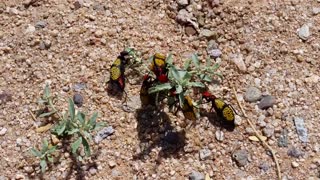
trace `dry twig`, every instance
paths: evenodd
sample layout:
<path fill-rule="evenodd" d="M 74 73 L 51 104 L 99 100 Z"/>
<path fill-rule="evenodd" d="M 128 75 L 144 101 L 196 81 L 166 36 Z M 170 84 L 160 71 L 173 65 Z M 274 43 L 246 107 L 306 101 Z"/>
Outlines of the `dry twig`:
<path fill-rule="evenodd" d="M 235 96 L 237 103 L 240 108 L 241 111 L 243 115 L 246 119 L 249 124 L 254 131 L 256 135 L 256 136 L 262 143 L 271 153 L 273 158 L 276 165 L 277 172 L 278 178 L 280 180 L 281 180 L 281 172 L 278 160 L 276 156 L 276 151 L 275 151 L 265 142 L 266 141 L 260 138 L 262 137 L 255 128 L 253 124 L 247 116 L 241 104 L 240 103 L 240 102 L 237 97 L 235 88 L 233 86 L 233 92 Z"/>

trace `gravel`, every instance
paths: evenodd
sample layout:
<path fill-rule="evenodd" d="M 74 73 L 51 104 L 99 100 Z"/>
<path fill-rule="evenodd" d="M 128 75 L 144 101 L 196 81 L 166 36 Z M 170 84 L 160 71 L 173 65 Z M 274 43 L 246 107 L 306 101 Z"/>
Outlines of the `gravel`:
<path fill-rule="evenodd" d="M 73 96 L 73 100 L 76 106 L 77 105 L 79 107 L 81 107 L 83 104 L 83 98 L 81 94 L 77 93 Z"/>
<path fill-rule="evenodd" d="M 208 149 L 206 148 L 199 151 L 199 156 L 201 160 L 205 160 L 211 158 L 212 154 L 212 152 Z"/>
<path fill-rule="evenodd" d="M 260 90 L 257 88 L 252 86 L 248 88 L 245 93 L 244 98 L 246 101 L 250 102 L 254 102 L 258 101 L 262 98 L 262 94 Z"/>
<path fill-rule="evenodd" d="M 36 30 L 37 29 L 41 29 L 46 27 L 47 23 L 48 22 L 42 21 L 38 21 L 35 25 Z"/>
<path fill-rule="evenodd" d="M 303 156 L 305 154 L 303 152 L 295 147 L 290 147 L 292 148 L 288 149 L 287 153 L 289 157 L 290 156 L 295 158 L 299 158 Z"/>
<path fill-rule="evenodd" d="M 288 147 L 288 131 L 287 129 L 283 129 L 282 128 L 281 133 L 278 139 L 278 146 L 281 147 Z"/>
<path fill-rule="evenodd" d="M 247 68 L 243 58 L 243 55 L 241 54 L 231 54 L 229 57 L 230 59 L 237 67 L 241 72 L 246 72 L 247 70 Z"/>
<path fill-rule="evenodd" d="M 4 136 L 6 134 L 7 130 L 8 129 L 4 127 L 0 127 L 0 136 Z"/>
<path fill-rule="evenodd" d="M 309 29 L 309 25 L 308 24 L 304 24 L 298 31 L 298 36 L 303 40 L 307 40 L 311 34 Z"/>

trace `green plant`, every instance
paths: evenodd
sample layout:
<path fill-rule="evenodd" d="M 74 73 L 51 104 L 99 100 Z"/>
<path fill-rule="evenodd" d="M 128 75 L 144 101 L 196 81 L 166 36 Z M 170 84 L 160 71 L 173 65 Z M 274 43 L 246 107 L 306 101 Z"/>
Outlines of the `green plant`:
<path fill-rule="evenodd" d="M 31 153 L 35 156 L 39 158 L 40 158 L 40 163 L 41 171 L 44 173 L 47 167 L 47 163 L 48 161 L 52 163 L 53 161 L 52 153 L 56 150 L 56 146 L 52 146 L 51 144 L 47 143 L 49 142 L 45 139 L 44 138 L 42 146 L 40 150 L 38 150 L 34 148 L 31 149 Z"/>
<path fill-rule="evenodd" d="M 43 110 L 39 111 L 38 117 L 43 118 L 41 117 L 46 117 L 51 116 L 56 113 L 58 112 L 54 105 L 54 104 L 56 101 L 56 96 L 52 96 L 50 92 L 49 84 L 46 84 L 42 97 L 38 100 L 38 102 L 40 105 L 44 105 L 46 107 Z"/>

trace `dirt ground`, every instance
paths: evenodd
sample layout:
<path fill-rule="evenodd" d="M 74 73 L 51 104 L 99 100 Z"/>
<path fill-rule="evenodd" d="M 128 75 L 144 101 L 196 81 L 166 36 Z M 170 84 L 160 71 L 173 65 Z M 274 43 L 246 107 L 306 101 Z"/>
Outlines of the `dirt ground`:
<path fill-rule="evenodd" d="M 135 110 L 131 112 L 124 111 L 120 100 L 107 96 L 105 80 L 108 76 L 110 66 L 121 51 L 127 46 L 131 46 L 143 53 L 143 57 L 147 58 L 157 52 L 165 54 L 173 52 L 175 63 L 179 64 L 193 53 L 197 52 L 204 61 L 208 56 L 207 48 L 211 42 L 223 53 L 212 60 L 221 64 L 219 70 L 225 78 L 221 85 L 212 85 L 213 93 L 231 103 L 240 116 L 241 112 L 231 88 L 236 87 L 238 96 L 249 118 L 260 132 L 268 137 L 267 142 L 277 153 L 283 179 L 320 179 L 320 173 L 320 84 L 320 26 L 319 0 L 277 0 L 273 1 L 233 0 L 206 0 L 174 1 L 130 0 L 114 1 L 92 0 L 75 1 L 71 0 L 1 0 L 0 5 L 0 163 L 0 179 L 198 179 L 276 179 L 277 175 L 274 161 L 267 150 L 260 143 L 249 140 L 253 132 L 245 118 L 241 117 L 235 130 L 229 131 L 212 123 L 212 117 L 200 117 L 195 126 L 182 131 L 178 124 L 184 121 L 183 115 L 174 116 L 170 113 L 163 113 L 165 123 L 154 122 L 155 116 L 146 110 L 138 109 L 139 90 L 141 81 L 127 85 L 128 102 Z M 99 120 L 106 122 L 114 128 L 115 133 L 97 145 L 92 144 L 94 155 L 83 164 L 74 164 L 68 152 L 63 152 L 59 163 L 52 165 L 43 176 L 39 175 L 38 159 L 30 155 L 30 148 L 39 144 L 44 137 L 50 138 L 50 132 L 38 133 L 34 130 L 43 122 L 41 118 L 33 119 L 29 112 L 34 112 L 39 108 L 37 101 L 40 97 L 47 82 L 53 91 L 60 99 L 58 107 L 67 107 L 67 98 L 75 95 L 74 85 L 81 83 L 87 86 L 79 92 L 84 98 L 84 103 L 81 109 L 91 114 L 96 111 L 100 113 Z M 244 101 L 246 90 L 252 86 L 257 88 L 265 95 L 271 95 L 276 99 L 272 107 L 262 111 L 258 106 L 259 101 L 252 102 Z M 297 133 L 293 118 L 302 118 L 308 135 L 308 142 L 302 142 Z M 176 17 L 183 8 L 192 15 L 193 26 Z M 296 31 L 304 25 L 309 27 L 309 32 L 299 37 Z M 278 142 L 286 129 L 287 145 L 280 147 Z M 245 163 L 234 157 L 236 152 L 245 158 Z M 202 158 L 203 152 L 208 152 L 206 156 Z M 218 137 L 223 132 L 223 138 Z"/>

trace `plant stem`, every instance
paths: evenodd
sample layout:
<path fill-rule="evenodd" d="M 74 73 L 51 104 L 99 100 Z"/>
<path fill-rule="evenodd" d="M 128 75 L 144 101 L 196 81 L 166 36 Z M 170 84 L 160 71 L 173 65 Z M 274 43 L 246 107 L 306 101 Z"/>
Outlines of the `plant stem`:
<path fill-rule="evenodd" d="M 237 103 L 240 108 L 241 111 L 243 115 L 246 119 L 249 124 L 254 131 L 256 135 L 256 136 L 269 151 L 270 151 L 275 162 L 277 171 L 278 179 L 281 180 L 281 172 L 278 160 L 276 156 L 276 151 L 275 151 L 265 142 L 266 141 L 262 139 L 261 136 L 255 128 L 253 124 L 249 118 L 247 116 L 240 102 L 237 97 L 236 92 L 236 90 L 233 86 L 233 92 L 235 96 Z"/>

